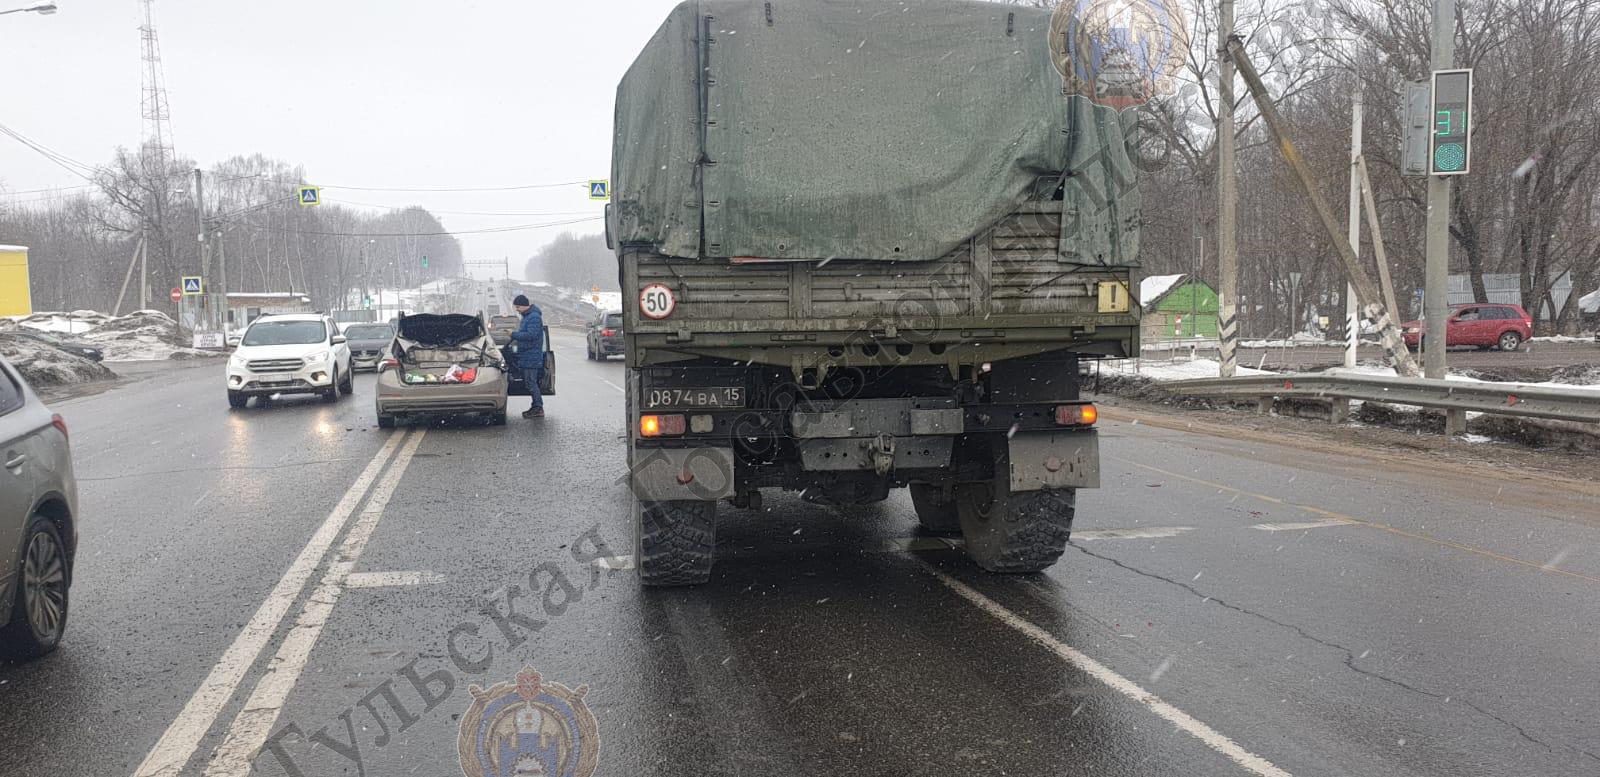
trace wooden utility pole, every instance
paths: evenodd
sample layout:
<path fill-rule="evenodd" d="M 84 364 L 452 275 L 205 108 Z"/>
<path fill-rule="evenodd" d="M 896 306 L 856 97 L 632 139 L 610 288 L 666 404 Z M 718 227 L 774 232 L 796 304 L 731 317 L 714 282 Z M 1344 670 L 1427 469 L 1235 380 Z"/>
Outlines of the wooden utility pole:
<path fill-rule="evenodd" d="M 1420 371 L 1406 349 L 1398 327 L 1383 308 L 1377 287 L 1360 264 L 1350 244 L 1340 230 L 1333 213 L 1319 191 L 1315 181 L 1288 135 L 1282 120 L 1257 72 L 1249 60 L 1241 41 L 1229 40 L 1228 53 L 1249 89 L 1267 128 L 1312 206 L 1319 220 L 1333 243 L 1350 283 L 1354 287 L 1367 315 L 1375 320 L 1387 355 L 1402 376 L 1417 377 Z"/>
<path fill-rule="evenodd" d="M 118 297 L 114 306 L 112 315 L 118 317 L 121 313 L 121 309 L 128 287 L 136 269 L 140 266 L 140 259 L 144 245 L 144 238 L 142 234 L 130 258 L 129 265 Z"/>
<path fill-rule="evenodd" d="M 1234 17 L 1234 0 L 1220 0 L 1218 39 L 1219 72 L 1218 149 L 1218 174 L 1217 193 L 1218 201 L 1219 323 L 1219 377 L 1232 377 L 1236 374 L 1237 344 L 1239 331 L 1238 308 L 1238 257 L 1236 235 L 1236 180 L 1234 116 L 1235 100 L 1233 87 L 1234 67 L 1226 51 L 1232 36 Z"/>
<path fill-rule="evenodd" d="M 1366 217 L 1374 248 L 1384 302 L 1392 319 L 1399 315 L 1388 259 L 1376 208 L 1374 191 L 1363 156 L 1357 156 L 1357 166 Z"/>

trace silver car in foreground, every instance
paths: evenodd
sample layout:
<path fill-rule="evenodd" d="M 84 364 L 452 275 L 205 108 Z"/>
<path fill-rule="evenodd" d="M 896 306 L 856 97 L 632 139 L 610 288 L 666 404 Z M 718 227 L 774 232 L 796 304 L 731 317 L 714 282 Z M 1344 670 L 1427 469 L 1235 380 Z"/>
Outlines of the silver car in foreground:
<path fill-rule="evenodd" d="M 46 654 L 58 647 L 67 622 L 70 585 L 78 537 L 77 493 L 65 422 L 37 397 L 11 364 L 0 358 L 0 460 L 6 472 L 0 474 L 0 623 L 0 651 L 25 659 Z"/>
<path fill-rule="evenodd" d="M 508 390 L 505 360 L 481 318 L 463 314 L 415 314 L 401 318 L 388 357 L 380 367 L 375 402 L 379 428 L 391 428 L 399 421 L 425 417 L 477 415 L 496 425 L 505 424 Z"/>

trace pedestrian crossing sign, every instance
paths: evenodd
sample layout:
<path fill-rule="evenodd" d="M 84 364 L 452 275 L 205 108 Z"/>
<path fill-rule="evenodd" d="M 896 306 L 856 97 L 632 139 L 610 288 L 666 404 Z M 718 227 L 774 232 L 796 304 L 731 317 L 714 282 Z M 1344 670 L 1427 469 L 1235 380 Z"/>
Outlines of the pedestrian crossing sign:
<path fill-rule="evenodd" d="M 204 290 L 202 277 L 198 276 L 184 276 L 181 280 L 182 295 L 187 296 L 195 296 L 202 295 Z"/>
<path fill-rule="evenodd" d="M 589 180 L 590 196 L 590 200 L 609 200 L 609 180 Z"/>
<path fill-rule="evenodd" d="M 320 187 L 310 186 L 301 186 L 297 188 L 297 197 L 299 204 L 303 207 L 307 207 L 320 205 Z"/>

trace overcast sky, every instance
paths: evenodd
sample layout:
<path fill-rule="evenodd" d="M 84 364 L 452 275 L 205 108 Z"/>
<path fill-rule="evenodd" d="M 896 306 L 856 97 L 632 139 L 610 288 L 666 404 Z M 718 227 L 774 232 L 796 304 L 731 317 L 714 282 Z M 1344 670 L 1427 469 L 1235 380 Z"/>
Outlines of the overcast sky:
<path fill-rule="evenodd" d="M 449 188 L 522 186 L 609 177 L 613 100 L 617 81 L 677 0 L 436 0 L 155 0 L 155 11 L 176 150 L 205 167 L 236 154 L 259 153 L 305 167 L 311 183 L 369 187 Z M 95 165 L 106 163 L 117 146 L 137 147 L 140 137 L 140 0 L 54 0 L 61 7 L 57 15 L 0 15 L 0 51 L 5 51 L 6 75 L 0 78 L 0 123 L 69 157 Z M 453 231 L 563 220 L 569 217 L 467 215 L 450 212 L 601 214 L 583 186 L 507 192 L 419 193 L 328 190 L 329 202 L 427 206 Z M 84 183 L 13 139 L 0 136 L 0 189 L 11 192 Z M 520 275 L 523 260 L 565 228 L 599 233 L 597 221 L 575 226 L 460 237 L 468 260 L 511 258 L 513 274 Z M 1 11 L 45 0 L 0 0 Z M 8 202 L 40 197 L 20 193 Z"/>

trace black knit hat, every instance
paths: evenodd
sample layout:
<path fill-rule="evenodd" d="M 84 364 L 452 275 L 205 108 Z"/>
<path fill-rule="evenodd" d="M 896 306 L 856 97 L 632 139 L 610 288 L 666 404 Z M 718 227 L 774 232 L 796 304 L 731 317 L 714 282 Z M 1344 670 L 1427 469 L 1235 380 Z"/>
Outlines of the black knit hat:
<path fill-rule="evenodd" d="M 519 294 L 512 302 L 513 306 L 530 306 L 531 304 L 528 298 L 524 295 Z"/>

